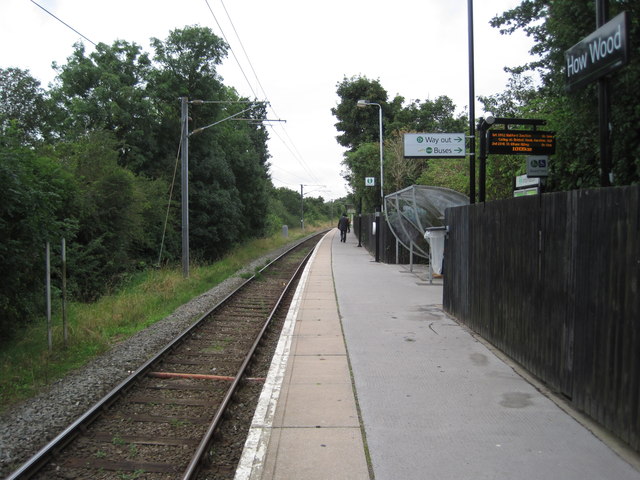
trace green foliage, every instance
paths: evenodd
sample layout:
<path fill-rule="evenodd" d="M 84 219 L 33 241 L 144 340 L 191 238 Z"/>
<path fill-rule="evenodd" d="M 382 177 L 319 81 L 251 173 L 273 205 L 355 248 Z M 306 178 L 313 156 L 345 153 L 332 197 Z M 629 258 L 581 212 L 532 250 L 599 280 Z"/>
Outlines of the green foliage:
<path fill-rule="evenodd" d="M 392 119 L 392 108 L 387 104 L 388 100 L 387 93 L 378 80 L 370 80 L 365 77 L 353 77 L 349 79 L 345 77 L 337 86 L 337 93 L 341 100 L 337 107 L 331 109 L 332 114 L 337 118 L 336 128 L 340 133 L 337 137 L 338 143 L 351 151 L 357 148 L 360 144 L 368 142 L 379 141 L 379 108 L 374 105 L 363 108 L 357 107 L 357 101 L 363 99 L 382 105 L 383 121 Z"/>
<path fill-rule="evenodd" d="M 16 68 L 0 69 L 0 134 L 2 138 L 12 134 L 14 140 L 18 134 L 19 143 L 25 145 L 37 143 L 40 138 L 48 134 L 48 122 L 49 112 L 45 94 L 38 81 L 31 76 L 29 72 Z"/>
<path fill-rule="evenodd" d="M 7 272 L 0 291 L 0 307 L 5 313 L 0 321 L 0 334 L 4 339 L 12 325 L 18 327 L 41 309 L 44 239 L 49 239 L 58 246 L 63 235 L 67 239 L 68 285 L 75 299 L 94 300 L 146 265 L 170 262 L 180 258 L 180 188 L 171 189 L 180 141 L 180 96 L 217 103 L 190 103 L 190 132 L 222 120 L 250 105 L 231 88 L 224 85 L 216 70 L 226 55 L 227 45 L 209 29 L 195 26 L 171 31 L 166 40 L 152 39 L 153 53 L 144 52 L 140 46 L 120 39 L 111 45 L 100 44 L 89 54 L 81 43 L 75 45 L 65 64 L 56 65 L 58 77 L 48 93 L 27 72 L 17 69 L 0 69 L 1 180 L 8 188 L 2 192 L 1 214 L 0 272 Z M 269 193 L 267 134 L 263 126 L 244 121 L 229 121 L 204 130 L 191 138 L 189 153 L 191 256 L 207 262 L 221 257 L 236 244 L 267 232 Z M 255 104 L 241 116 L 258 119 L 265 118 L 265 105 Z M 53 254 L 54 280 L 58 276 L 59 255 Z M 157 257 L 163 241 L 162 259 Z"/>
<path fill-rule="evenodd" d="M 509 69 L 516 75 L 505 93 L 490 100 L 489 105 L 497 111 L 501 109 L 515 115 L 534 115 L 547 120 L 547 128 L 557 132 L 557 148 L 550 164 L 550 175 L 547 189 L 562 190 L 607 185 L 608 179 L 601 172 L 597 121 L 598 117 L 596 85 L 592 84 L 574 93 L 564 92 L 564 52 L 595 29 L 595 14 L 593 3 L 564 0 L 549 2 L 538 0 L 528 0 L 492 20 L 492 24 L 506 34 L 521 29 L 537 41 L 531 51 L 538 59 L 527 64 Z M 611 90 L 612 94 L 611 113 L 612 134 L 610 144 L 612 149 L 614 182 L 617 186 L 640 182 L 640 134 L 637 127 L 640 119 L 636 90 L 640 76 L 640 45 L 631 41 L 630 63 L 611 75 Z M 611 3 L 609 14 L 611 18 L 624 10 L 630 14 L 629 39 L 640 37 L 640 3 L 623 1 Z M 517 75 L 531 71 L 540 77 L 539 84 L 522 84 Z"/>
<path fill-rule="evenodd" d="M 47 334 L 44 320 L 24 326 L 10 339 L 3 335 L 0 353 L 0 411 L 15 402 L 31 395 L 39 389 L 70 371 L 81 366 L 116 343 L 172 313 L 174 309 L 223 281 L 254 260 L 268 253 L 302 237 L 303 233 L 299 230 L 290 230 L 290 236 L 286 239 L 279 233 L 267 238 L 252 240 L 233 250 L 220 261 L 206 265 L 193 265 L 189 279 L 184 279 L 179 268 L 150 269 L 131 276 L 117 291 L 102 297 L 93 303 L 70 302 L 67 306 L 70 343 L 63 349 L 62 330 L 58 304 L 54 305 L 53 332 L 54 351 L 49 354 L 47 346 Z M 0 288 L 6 287 L 6 282 L 1 282 Z"/>
<path fill-rule="evenodd" d="M 337 137 L 339 143 L 350 149 L 344 154 L 343 164 L 345 168 L 344 177 L 348 182 L 355 198 L 362 199 L 363 211 L 373 211 L 374 207 L 380 204 L 380 188 L 364 187 L 365 177 L 380 178 L 379 127 L 379 110 L 377 106 L 362 108 L 356 106 L 359 99 L 368 100 L 382 105 L 384 152 L 384 175 L 385 195 L 416 183 L 436 181 L 450 188 L 458 189 L 463 184 L 467 187 L 459 191 L 468 191 L 468 178 L 466 183 L 455 177 L 450 183 L 444 178 L 447 174 L 447 169 L 425 173 L 425 168 L 431 167 L 422 160 L 404 159 L 402 141 L 404 133 L 419 132 L 443 132 L 466 131 L 467 117 L 455 113 L 455 106 L 450 98 L 441 96 L 432 101 L 413 100 L 406 105 L 403 97 L 397 96 L 389 103 L 387 93 L 377 80 L 373 82 L 365 77 L 344 78 L 338 85 L 337 92 L 341 102 L 331 111 L 338 120 L 335 127 L 342 133 Z M 446 165 L 436 162 L 436 168 Z"/>
<path fill-rule="evenodd" d="M 429 159 L 427 168 L 423 170 L 416 182 L 417 184 L 449 188 L 469 196 L 469 164 L 467 159 Z"/>
<path fill-rule="evenodd" d="M 65 221 L 66 210 L 74 194 L 74 183 L 69 173 L 52 158 L 37 154 L 33 150 L 13 145 L 0 149 L 0 240 L 0 338 L 5 337 L 22 327 L 30 316 L 37 313 L 43 305 L 44 254 L 46 241 L 54 242 L 74 227 L 71 221 Z"/>

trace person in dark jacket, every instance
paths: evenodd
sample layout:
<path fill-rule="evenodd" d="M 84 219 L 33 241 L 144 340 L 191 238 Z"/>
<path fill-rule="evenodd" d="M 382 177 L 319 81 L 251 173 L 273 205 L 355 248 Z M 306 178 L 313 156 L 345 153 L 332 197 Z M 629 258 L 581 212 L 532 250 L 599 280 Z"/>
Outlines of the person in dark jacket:
<path fill-rule="evenodd" d="M 340 217 L 338 224 L 338 229 L 340 230 L 340 234 L 341 242 L 346 242 L 346 239 L 347 231 L 350 230 L 350 222 L 346 214 L 347 213 L 343 213 L 342 217 Z"/>

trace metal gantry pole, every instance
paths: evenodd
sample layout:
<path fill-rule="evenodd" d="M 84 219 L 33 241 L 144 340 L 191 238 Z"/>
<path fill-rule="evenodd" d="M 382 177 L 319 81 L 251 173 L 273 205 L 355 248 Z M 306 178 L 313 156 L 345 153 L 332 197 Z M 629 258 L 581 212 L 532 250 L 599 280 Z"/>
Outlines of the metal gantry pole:
<path fill-rule="evenodd" d="M 475 203 L 475 197 L 476 193 L 475 188 L 475 90 L 474 67 L 474 40 L 473 17 L 473 0 L 468 0 L 468 34 L 469 68 L 469 132 L 470 137 L 469 154 L 470 184 L 469 197 L 471 205 Z"/>
<path fill-rule="evenodd" d="M 188 172 L 188 141 L 189 137 L 188 124 L 188 97 L 181 97 L 181 122 L 182 127 L 181 142 L 181 200 L 182 222 L 182 262 L 183 278 L 189 278 L 189 211 Z"/>
<path fill-rule="evenodd" d="M 380 194 L 381 208 L 381 212 L 384 212 L 384 159 L 383 136 L 383 119 L 382 106 L 379 104 L 376 105 L 379 107 L 379 128 L 380 158 Z"/>
<path fill-rule="evenodd" d="M 610 82 L 608 77 L 604 76 L 598 79 L 598 101 L 599 123 L 600 164 L 601 176 L 600 183 L 602 187 L 611 186 L 611 144 L 610 139 L 611 135 L 610 128 L 611 105 L 610 88 Z M 609 7 L 608 0 L 596 0 L 596 28 L 603 26 L 607 21 L 609 16 Z"/>
<path fill-rule="evenodd" d="M 300 185 L 301 205 L 301 221 L 300 219 L 301 224 L 301 228 L 304 233 L 304 215 L 303 196 L 303 184 Z"/>

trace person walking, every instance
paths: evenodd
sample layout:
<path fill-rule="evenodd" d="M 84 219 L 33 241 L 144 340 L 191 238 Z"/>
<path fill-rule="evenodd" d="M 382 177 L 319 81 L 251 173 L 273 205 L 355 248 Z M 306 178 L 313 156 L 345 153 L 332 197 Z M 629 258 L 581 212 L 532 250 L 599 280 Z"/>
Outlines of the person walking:
<path fill-rule="evenodd" d="M 338 224 L 338 228 L 340 231 L 340 241 L 342 242 L 346 242 L 346 239 L 347 231 L 350 230 L 350 222 L 346 214 L 347 213 L 343 213 L 339 220 Z"/>

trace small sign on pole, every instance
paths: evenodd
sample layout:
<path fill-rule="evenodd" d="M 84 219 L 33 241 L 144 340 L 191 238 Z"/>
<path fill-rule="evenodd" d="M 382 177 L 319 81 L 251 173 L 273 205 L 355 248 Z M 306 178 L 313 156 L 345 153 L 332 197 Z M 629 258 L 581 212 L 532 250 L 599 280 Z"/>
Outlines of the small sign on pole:
<path fill-rule="evenodd" d="M 538 177 L 548 177 L 548 169 L 549 157 L 545 155 L 533 155 L 527 157 L 527 161 L 526 165 L 527 171 L 527 175 L 529 178 Z"/>
<path fill-rule="evenodd" d="M 529 188 L 516 190 L 513 193 L 514 198 L 534 195 L 538 195 L 539 193 L 539 187 L 531 187 L 533 188 Z"/>
<path fill-rule="evenodd" d="M 515 177 L 515 183 L 516 189 L 525 188 L 527 187 L 538 186 L 540 185 L 540 178 L 538 177 L 531 178 L 527 175 L 520 175 Z"/>
<path fill-rule="evenodd" d="M 367 187 L 371 187 L 375 186 L 375 177 L 365 177 L 365 186 Z"/>

